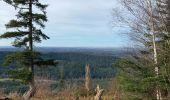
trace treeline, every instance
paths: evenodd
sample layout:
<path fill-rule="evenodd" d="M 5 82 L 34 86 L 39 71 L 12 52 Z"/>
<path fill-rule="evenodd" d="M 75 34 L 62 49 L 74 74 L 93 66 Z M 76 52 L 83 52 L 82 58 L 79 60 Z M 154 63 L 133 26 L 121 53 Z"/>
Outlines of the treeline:
<path fill-rule="evenodd" d="M 115 71 L 112 67 L 112 65 L 116 59 L 119 59 L 116 57 L 112 56 L 108 56 L 94 55 L 83 53 L 48 53 L 43 55 L 45 56 L 43 57 L 50 59 L 48 58 L 53 57 L 53 59 L 59 60 L 59 65 L 57 66 L 63 67 L 64 73 L 65 74 L 65 78 L 83 78 L 85 74 L 85 65 L 88 64 L 90 65 L 91 69 L 91 77 L 94 78 L 110 78 L 114 77 L 115 73 Z M 50 72 L 51 75 L 53 73 L 53 77 L 56 77 L 55 74 L 57 72 Z"/>
<path fill-rule="evenodd" d="M 118 87 L 120 87 L 120 92 L 122 99 L 135 100 L 169 100 L 170 94 L 170 0 L 120 0 L 120 1 L 123 6 L 122 10 L 118 13 L 118 10 L 114 10 L 114 17 L 118 19 L 121 24 L 121 25 L 125 25 L 130 31 L 131 32 L 127 33 L 133 40 L 135 45 L 141 47 L 137 56 L 133 56 L 119 60 L 114 65 L 115 67 L 119 69 L 119 74 L 117 74 L 117 79 L 120 84 Z M 123 15 L 126 14 L 126 16 Z M 122 11 L 124 10 L 125 12 Z"/>

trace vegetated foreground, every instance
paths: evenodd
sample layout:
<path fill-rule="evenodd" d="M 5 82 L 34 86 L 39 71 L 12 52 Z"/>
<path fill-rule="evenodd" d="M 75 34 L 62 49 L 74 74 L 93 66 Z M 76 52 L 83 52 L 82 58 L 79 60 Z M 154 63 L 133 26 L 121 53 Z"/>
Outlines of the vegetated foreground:
<path fill-rule="evenodd" d="M 116 88 L 116 84 L 118 84 L 113 80 L 115 79 L 96 79 L 92 80 L 92 85 L 93 83 L 92 89 L 88 94 L 87 92 L 84 85 L 85 80 L 83 79 L 75 79 L 65 80 L 64 82 L 51 80 L 43 79 L 37 79 L 36 77 L 37 92 L 33 99 L 31 100 L 94 100 L 94 97 L 96 93 L 95 89 L 97 84 L 99 84 L 102 89 L 103 87 L 104 91 L 104 92 L 102 96 L 102 100 L 118 100 L 119 96 L 118 92 Z M 6 80 L 1 80 L 0 83 L 1 90 L 0 93 L 1 93 L 0 97 L 2 98 L 6 97 L 11 98 L 14 100 L 22 100 L 22 92 L 26 90 L 28 88 L 27 86 L 20 83 L 19 81 L 15 80 L 16 81 L 8 79 Z"/>
<path fill-rule="evenodd" d="M 97 51 L 90 50 L 81 52 L 75 51 L 70 52 L 43 52 L 43 55 L 44 59 L 55 59 L 59 63 L 55 66 L 47 66 L 35 67 L 35 77 L 37 89 L 36 88 L 37 91 L 33 99 L 34 100 L 94 100 L 94 98 L 97 93 L 96 88 L 98 84 L 102 90 L 103 88 L 104 92 L 102 94 L 102 99 L 105 100 L 114 100 L 112 99 L 119 100 L 115 98 L 119 98 L 119 93 L 116 81 L 114 79 L 116 71 L 112 66 L 112 65 L 115 61 L 119 59 L 119 57 L 114 55 L 119 54 L 116 52 L 105 52 Z M 0 75 L 2 78 L 0 81 L 0 94 L 1 92 L 0 98 L 4 98 L 6 97 L 11 98 L 15 100 L 23 100 L 22 96 L 24 92 L 28 90 L 29 86 L 24 84 L 19 80 L 15 80 L 8 78 L 9 72 L 14 68 L 16 67 L 10 66 L 8 67 L 1 67 L 0 71 Z M 86 69 L 87 64 L 89 66 L 90 72 L 88 72 L 89 76 L 87 75 L 90 79 L 88 85 L 91 85 L 89 91 L 87 91 L 85 83 L 86 83 Z M 6 50 L 8 51 L 1 51 L 1 53 L 0 57 L 3 58 L 8 54 L 17 51 L 10 51 Z M 125 53 L 121 55 L 125 57 Z"/>

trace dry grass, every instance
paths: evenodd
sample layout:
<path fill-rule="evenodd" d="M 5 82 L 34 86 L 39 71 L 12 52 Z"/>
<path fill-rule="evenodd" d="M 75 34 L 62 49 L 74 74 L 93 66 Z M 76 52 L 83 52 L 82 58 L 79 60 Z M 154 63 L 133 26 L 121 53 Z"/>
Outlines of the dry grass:
<path fill-rule="evenodd" d="M 33 100 L 94 100 L 94 97 L 93 96 L 83 97 L 76 97 L 72 92 L 74 91 L 63 90 L 65 91 L 59 92 L 60 93 L 53 95 L 55 94 L 53 94 L 49 91 L 47 91 L 43 89 L 43 90 L 37 92 L 37 93 L 34 98 L 30 99 Z M 14 100 L 22 100 L 24 99 L 20 96 L 19 96 L 15 93 L 11 93 L 10 95 L 6 96 L 3 97 L 8 97 L 13 99 Z M 105 95 L 101 98 L 103 98 L 103 100 L 114 100 L 112 96 L 110 95 Z"/>
<path fill-rule="evenodd" d="M 92 95 L 93 96 L 82 97 L 84 96 L 79 96 L 75 95 L 75 93 L 78 88 L 74 89 L 73 88 L 65 89 L 56 93 L 53 93 L 51 89 L 50 90 L 50 85 L 54 82 L 52 81 L 44 81 L 40 80 L 42 81 L 36 81 L 37 85 L 37 91 L 35 97 L 30 100 L 94 100 L 94 96 Z M 115 91 L 115 87 L 113 85 L 110 89 L 112 90 L 108 91 L 104 91 L 104 93 L 102 97 L 102 100 L 121 100 L 119 99 L 114 99 L 115 92 L 113 91 Z M 0 96 L 4 97 L 8 97 L 13 99 L 14 100 L 23 100 L 21 96 L 20 96 L 16 93 L 11 93 L 8 95 L 3 95 L 3 93 L 1 93 Z"/>
<path fill-rule="evenodd" d="M 15 92 L 16 93 L 11 93 L 7 95 L 3 94 L 5 93 L 0 93 L 0 100 L 2 99 L 3 100 L 3 99 L 6 100 L 5 98 L 11 98 L 9 99 L 15 100 L 23 100 L 21 96 L 17 95 L 19 94 Z M 8 100 L 8 99 L 7 99 L 7 100 Z"/>

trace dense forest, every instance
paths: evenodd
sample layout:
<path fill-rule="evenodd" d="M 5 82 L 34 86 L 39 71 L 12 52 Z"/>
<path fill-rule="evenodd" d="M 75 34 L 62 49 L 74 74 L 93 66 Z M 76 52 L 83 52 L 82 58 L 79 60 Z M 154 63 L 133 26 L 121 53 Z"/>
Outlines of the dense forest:
<path fill-rule="evenodd" d="M 42 78 L 44 73 L 46 75 L 43 77 L 48 77 L 56 80 L 60 78 L 60 73 L 61 67 L 63 67 L 64 73 L 66 79 L 73 78 L 84 78 L 85 68 L 86 64 L 89 64 L 91 68 L 92 71 L 91 76 L 93 78 L 113 78 L 115 75 L 115 71 L 112 66 L 112 65 L 119 57 L 113 55 L 115 53 L 112 53 L 112 55 L 108 54 L 107 53 L 109 52 L 103 52 L 103 54 L 100 54 L 101 52 L 94 54 L 92 50 L 89 50 L 92 52 L 80 52 L 76 51 L 72 52 L 49 52 L 47 51 L 41 54 L 44 59 L 55 59 L 58 63 L 58 65 L 54 66 L 38 66 L 35 68 L 37 72 L 36 73 L 37 76 L 40 76 L 41 74 Z M 1 51 L 0 58 L 2 58 L 2 60 L 0 62 L 3 63 L 3 58 L 5 58 L 5 56 L 13 52 Z M 9 72 L 8 67 L 1 67 L 1 76 L 4 76 L 3 74 L 5 74 L 4 71 L 6 68 L 6 73 L 8 73 Z M 11 65 L 10 70 L 12 70 L 13 66 L 12 67 Z M 7 75 L 9 74 L 6 74 L 5 76 Z M 123 56 L 123 51 L 122 54 Z M 125 53 L 124 54 L 125 56 Z"/>

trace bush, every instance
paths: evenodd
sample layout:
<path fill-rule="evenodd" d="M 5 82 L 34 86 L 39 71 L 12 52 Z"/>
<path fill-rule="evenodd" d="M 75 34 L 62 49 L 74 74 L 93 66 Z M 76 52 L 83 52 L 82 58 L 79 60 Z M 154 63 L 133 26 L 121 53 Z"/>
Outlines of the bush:
<path fill-rule="evenodd" d="M 65 86 L 64 82 L 59 82 L 61 81 L 57 82 L 53 84 L 52 83 L 50 87 L 52 91 L 57 93 L 58 92 L 62 91 L 65 87 Z"/>
<path fill-rule="evenodd" d="M 94 96 L 95 95 L 95 91 L 93 90 L 88 91 L 84 88 L 79 88 L 75 91 L 74 95 L 77 97 L 83 97 Z"/>
<path fill-rule="evenodd" d="M 28 88 L 28 86 L 24 85 L 23 85 L 21 81 L 17 81 L 16 79 L 16 81 L 8 79 L 4 80 L 6 79 L 3 80 L 2 78 L 0 81 L 0 89 L 3 93 L 7 94 L 16 92 L 20 94 L 23 94 Z"/>

